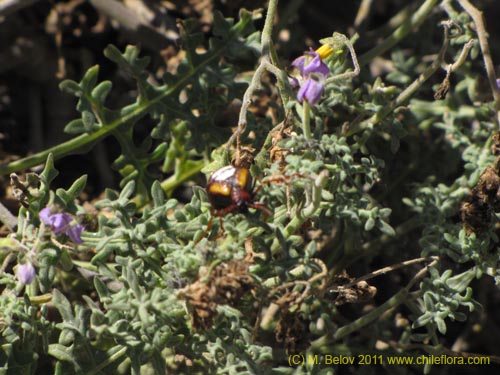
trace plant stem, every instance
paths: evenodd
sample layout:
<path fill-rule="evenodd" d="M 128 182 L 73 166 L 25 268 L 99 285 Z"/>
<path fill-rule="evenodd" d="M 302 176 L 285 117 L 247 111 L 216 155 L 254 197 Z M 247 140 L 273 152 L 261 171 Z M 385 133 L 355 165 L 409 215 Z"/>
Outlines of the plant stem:
<path fill-rule="evenodd" d="M 228 45 L 221 45 L 214 49 L 212 55 L 182 77 L 174 84 L 163 89 L 160 94 L 146 102 L 142 103 L 135 103 L 122 109 L 120 117 L 113 120 L 107 123 L 103 123 L 101 128 L 90 134 L 86 133 L 42 151 L 24 158 L 17 160 L 5 165 L 0 165 L 0 175 L 5 175 L 22 170 L 28 169 L 45 162 L 49 154 L 53 153 L 54 159 L 58 159 L 70 154 L 83 153 L 92 148 L 95 143 L 107 137 L 117 128 L 125 124 L 133 124 L 148 114 L 148 110 L 156 105 L 169 96 L 177 92 L 188 83 L 190 79 L 214 60 L 220 57 L 225 51 Z"/>
<path fill-rule="evenodd" d="M 85 375 L 94 375 L 100 373 L 103 369 L 116 361 L 120 360 L 123 356 L 127 354 L 127 346 L 117 345 L 107 352 L 108 356 L 101 362 L 97 364 L 95 368 L 85 373 Z"/>
<path fill-rule="evenodd" d="M 332 273 L 336 274 L 363 258 L 369 257 L 374 254 L 382 248 L 392 242 L 396 241 L 401 238 L 407 233 L 421 226 L 422 224 L 418 217 L 412 217 L 395 228 L 396 236 L 383 235 L 363 244 L 361 250 L 356 255 L 348 257 L 343 257 L 335 263 L 332 269 Z"/>
<path fill-rule="evenodd" d="M 430 268 L 435 266 L 439 262 L 439 258 L 433 258 L 433 261 L 422 269 L 411 279 L 407 285 L 392 297 L 380 306 L 352 322 L 339 328 L 333 335 L 329 334 L 323 336 L 312 343 L 312 348 L 318 348 L 342 339 L 351 333 L 359 330 L 377 319 L 388 310 L 397 306 L 405 301 L 408 295 L 410 290 L 418 281 L 422 279 Z"/>
<path fill-rule="evenodd" d="M 386 105 L 371 117 L 359 123 L 354 123 L 344 130 L 344 135 L 347 137 L 352 135 L 366 128 L 368 128 L 380 122 L 389 114 L 409 101 L 412 97 L 422 86 L 440 67 L 444 62 L 444 57 L 450 42 L 448 32 L 450 25 L 444 23 L 444 39 L 443 44 L 439 52 L 437 57 L 429 67 L 414 81 L 404 90 L 400 93 L 396 99 Z M 448 70 L 452 71 L 456 69 L 465 62 L 466 57 L 476 41 L 471 39 L 469 42 L 465 44 L 456 62 L 450 65 L 449 66 Z"/>
<path fill-rule="evenodd" d="M 321 193 L 328 179 L 329 175 L 327 170 L 324 170 L 318 175 L 313 184 L 312 189 L 312 200 L 309 205 L 302 210 L 302 212 L 298 212 L 283 230 L 284 237 L 288 238 L 298 230 L 308 218 L 312 216 L 316 212 L 320 205 L 321 201 Z M 271 246 L 271 252 L 275 257 L 281 250 L 280 243 L 277 237 L 273 242 Z"/>
<path fill-rule="evenodd" d="M 273 26 L 277 8 L 278 0 L 269 0 L 268 8 L 267 12 L 264 26 L 262 31 L 261 40 L 262 56 L 268 56 L 270 51 L 270 46 L 272 42 L 272 38 Z"/>
<path fill-rule="evenodd" d="M 360 57 L 359 62 L 361 66 L 368 64 L 372 59 L 390 49 L 403 39 L 413 30 L 419 27 L 427 18 L 439 0 L 426 0 L 416 12 L 390 35 L 389 37 L 366 53 Z"/>
<path fill-rule="evenodd" d="M 303 112 L 302 121 L 302 127 L 304 136 L 306 140 L 312 139 L 311 138 L 310 117 L 310 109 L 311 109 L 309 104 L 305 99 L 302 105 Z"/>
<path fill-rule="evenodd" d="M 175 175 L 175 174 L 164 180 L 161 183 L 162 190 L 169 194 L 177 187 L 185 181 L 189 179 L 195 175 L 200 172 L 205 165 L 205 162 L 201 160 L 202 161 L 193 161 L 189 169 L 183 169 L 179 175 Z"/>
<path fill-rule="evenodd" d="M 255 72 L 249 85 L 245 92 L 242 100 L 242 104 L 239 115 L 238 127 L 237 128 L 226 144 L 226 151 L 233 144 L 235 140 L 239 138 L 244 131 L 247 123 L 247 115 L 250 104 L 252 103 L 251 98 L 253 94 L 260 86 L 261 78 L 265 71 L 270 71 L 284 86 L 284 76 L 286 76 L 283 71 L 272 64 L 271 52 L 272 40 L 273 24 L 276 13 L 278 2 L 278 0 L 269 0 L 268 8 L 264 25 L 261 37 L 261 60 L 259 65 Z"/>
<path fill-rule="evenodd" d="M 483 57 L 484 65 L 487 73 L 488 79 L 494 100 L 495 108 L 497 112 L 497 125 L 500 130 L 500 90 L 496 82 L 496 76 L 494 67 L 488 42 L 488 35 L 484 23 L 483 14 L 467 0 L 458 0 L 461 6 L 470 16 L 473 20 L 476 27 L 476 32 L 478 36 L 479 42 Z"/>

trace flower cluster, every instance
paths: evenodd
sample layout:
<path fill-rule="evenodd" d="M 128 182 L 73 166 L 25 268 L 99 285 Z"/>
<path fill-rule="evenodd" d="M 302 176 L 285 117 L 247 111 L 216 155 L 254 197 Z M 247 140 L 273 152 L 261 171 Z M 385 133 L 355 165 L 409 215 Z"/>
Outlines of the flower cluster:
<path fill-rule="evenodd" d="M 297 96 L 297 98 L 301 104 L 305 100 L 310 104 L 314 104 L 318 103 L 323 93 L 326 80 L 329 70 L 328 66 L 322 60 L 333 53 L 333 49 L 326 45 L 324 45 L 315 51 L 311 50 L 302 56 L 299 57 L 294 60 L 291 65 L 299 71 L 300 75 L 298 78 L 294 76 L 292 85 L 296 86 L 300 86 Z"/>
<path fill-rule="evenodd" d="M 52 231 L 57 235 L 64 233 L 69 236 L 72 241 L 76 244 L 82 243 L 81 234 L 84 230 L 84 226 L 77 223 L 73 225 L 73 220 L 72 216 L 66 213 L 53 213 L 48 206 L 40 211 L 39 216 L 44 224 L 50 226 Z"/>

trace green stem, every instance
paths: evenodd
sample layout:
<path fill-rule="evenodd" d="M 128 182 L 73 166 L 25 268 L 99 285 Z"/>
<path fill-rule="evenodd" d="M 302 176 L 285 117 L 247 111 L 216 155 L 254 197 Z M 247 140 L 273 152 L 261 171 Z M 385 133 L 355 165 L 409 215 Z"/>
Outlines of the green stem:
<path fill-rule="evenodd" d="M 311 139 L 310 117 L 310 108 L 311 110 L 309 103 L 306 101 L 304 101 L 302 107 L 303 111 L 302 122 L 302 127 L 304 136 L 307 140 Z"/>
<path fill-rule="evenodd" d="M 500 126 L 500 89 L 496 82 L 496 78 L 495 69 L 492 58 L 488 42 L 488 34 L 485 27 L 483 13 L 476 8 L 467 0 L 458 0 L 461 6 L 472 18 L 476 27 L 476 32 L 478 36 L 479 42 L 483 57 L 484 64 L 491 90 L 493 95 L 495 108 L 497 112 L 497 126 Z"/>
<path fill-rule="evenodd" d="M 168 178 L 161 183 L 162 190 L 168 193 L 172 192 L 174 189 L 193 176 L 200 172 L 205 165 L 205 162 L 202 160 L 194 162 L 193 161 L 193 165 L 188 169 L 177 175 L 173 175 Z"/>
<path fill-rule="evenodd" d="M 296 232 L 303 224 L 309 217 L 313 216 L 319 207 L 321 202 L 321 193 L 328 179 L 329 174 L 328 174 L 327 170 L 323 170 L 318 176 L 314 182 L 313 187 L 312 196 L 312 200 L 309 205 L 302 210 L 302 212 L 298 212 L 283 230 L 283 234 L 285 238 L 288 238 Z M 271 252 L 275 257 L 280 251 L 280 241 L 276 238 L 273 242 L 271 246 Z"/>
<path fill-rule="evenodd" d="M 85 375 L 94 375 L 99 373 L 106 367 L 122 358 L 127 352 L 127 347 L 125 346 L 119 345 L 107 352 L 109 356 L 101 362 L 93 369 L 85 373 Z M 112 350 L 113 352 L 110 356 L 109 354 Z"/>
<path fill-rule="evenodd" d="M 227 47 L 227 44 L 223 44 L 214 50 L 212 55 L 182 77 L 174 84 L 163 90 L 159 95 L 145 103 L 135 103 L 121 110 L 123 114 L 118 118 L 107 124 L 103 123 L 102 127 L 96 131 L 90 134 L 83 134 L 63 143 L 57 145 L 30 156 L 10 163 L 6 165 L 0 165 L 0 175 L 5 175 L 30 168 L 45 162 L 49 154 L 52 153 L 55 160 L 70 154 L 86 152 L 98 141 L 108 136 L 114 130 L 125 123 L 131 124 L 136 122 L 147 114 L 149 109 L 153 107 L 170 95 L 176 92 L 187 85 L 190 79 L 206 66 L 223 54 Z M 247 25 L 241 25 L 242 28 Z"/>
<path fill-rule="evenodd" d="M 268 6 L 265 22 L 262 32 L 261 38 L 261 42 L 262 54 L 264 56 L 268 55 L 270 51 L 269 49 L 272 42 L 272 38 L 273 26 L 277 8 L 278 0 L 270 0 Z"/>
<path fill-rule="evenodd" d="M 408 294 L 408 289 L 404 288 L 380 306 L 377 308 L 359 318 L 353 322 L 342 327 L 337 330 L 333 336 L 333 340 L 340 340 L 349 334 L 358 330 L 375 320 L 379 318 L 384 312 L 400 304 L 405 300 Z"/>
<path fill-rule="evenodd" d="M 380 306 L 352 322 L 336 330 L 333 335 L 329 334 L 323 336 L 312 343 L 311 348 L 320 348 L 326 345 L 329 345 L 344 338 L 351 333 L 359 330 L 377 319 L 387 311 L 406 301 L 410 290 L 416 283 L 422 279 L 430 268 L 435 266 L 440 259 L 436 259 L 422 269 L 411 279 L 407 285 L 392 297 Z"/>
<path fill-rule="evenodd" d="M 385 40 L 360 57 L 359 62 L 361 66 L 368 64 L 373 58 L 384 53 L 393 47 L 408 35 L 411 31 L 416 29 L 423 23 L 433 10 L 438 0 L 426 0 L 410 19 L 407 20 L 399 27 Z"/>
<path fill-rule="evenodd" d="M 396 236 L 390 236 L 385 234 L 373 240 L 363 244 L 361 251 L 354 256 L 345 256 L 336 262 L 332 270 L 335 275 L 345 269 L 350 265 L 363 258 L 368 258 L 384 247 L 387 247 L 389 243 L 400 240 L 405 234 L 423 225 L 418 217 L 414 217 L 399 225 L 399 226 L 395 228 Z"/>
<path fill-rule="evenodd" d="M 396 110 L 400 106 L 409 101 L 412 97 L 422 86 L 440 67 L 444 60 L 446 52 L 450 42 L 448 34 L 449 25 L 443 24 L 444 28 L 444 39 L 443 44 L 436 59 L 433 62 L 423 73 L 404 90 L 400 93 L 396 99 L 386 105 L 370 118 L 360 123 L 354 123 L 351 127 L 346 129 L 344 135 L 347 137 L 352 135 L 364 129 L 371 127 L 380 122 L 389 114 Z M 471 41 L 463 46 L 463 50 L 458 59 L 463 62 L 467 53 L 471 49 L 474 42 Z"/>
<path fill-rule="evenodd" d="M 265 22 L 262 32 L 261 39 L 261 61 L 253 76 L 251 81 L 243 96 L 241 109 L 239 115 L 238 127 L 226 144 L 226 152 L 228 152 L 229 148 L 233 143 L 244 131 L 246 127 L 248 108 L 252 102 L 251 99 L 253 94 L 260 86 L 261 77 L 265 71 L 268 71 L 275 75 L 278 81 L 282 81 L 283 86 L 286 87 L 283 77 L 286 77 L 283 71 L 272 64 L 271 53 L 272 39 L 273 25 L 278 3 L 278 0 L 270 0 L 268 6 Z"/>

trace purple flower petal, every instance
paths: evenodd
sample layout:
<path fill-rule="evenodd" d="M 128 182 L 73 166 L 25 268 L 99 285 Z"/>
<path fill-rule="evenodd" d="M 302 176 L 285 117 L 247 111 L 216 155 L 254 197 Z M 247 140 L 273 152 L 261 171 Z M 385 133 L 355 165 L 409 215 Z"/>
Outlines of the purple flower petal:
<path fill-rule="evenodd" d="M 304 55 L 297 58 L 293 61 L 291 65 L 295 67 L 299 70 L 301 74 L 303 74 L 304 66 L 306 57 Z"/>
<path fill-rule="evenodd" d="M 83 243 L 83 240 L 81 239 L 81 235 L 84 229 L 85 229 L 83 225 L 77 224 L 67 228 L 66 232 L 65 232 L 75 244 L 79 244 Z"/>
<path fill-rule="evenodd" d="M 324 88 L 323 83 L 316 79 L 312 77 L 310 77 L 303 83 L 297 95 L 297 99 L 302 103 L 305 99 L 311 105 L 318 103 L 323 93 Z"/>
<path fill-rule="evenodd" d="M 311 50 L 304 55 L 297 58 L 293 61 L 291 65 L 297 68 L 302 76 L 306 78 L 312 73 L 317 73 L 322 74 L 326 76 L 329 72 L 329 68 L 322 60 L 319 53 Z M 313 57 L 311 60 L 311 55 Z"/>
<path fill-rule="evenodd" d="M 43 223 L 49 226 L 53 232 L 58 235 L 63 233 L 69 236 L 74 243 L 79 244 L 83 242 L 81 238 L 81 234 L 84 230 L 84 226 L 77 224 L 73 224 L 74 219 L 70 214 L 66 213 L 51 213 L 51 210 L 48 206 L 40 211 L 39 216 Z"/>
<path fill-rule="evenodd" d="M 323 62 L 320 56 L 317 52 L 310 52 L 309 55 L 314 55 L 314 57 L 308 64 L 304 66 L 302 72 L 303 76 L 308 76 L 312 73 L 317 73 L 322 74 L 326 76 L 329 72 L 329 69 L 327 65 L 323 63 Z"/>
<path fill-rule="evenodd" d="M 292 76 L 289 76 L 289 81 L 290 85 L 294 88 L 296 88 L 300 86 L 300 82 L 299 81 L 296 77 Z"/>
<path fill-rule="evenodd" d="M 39 216 L 42 222 L 46 225 L 51 225 L 50 216 L 52 215 L 50 207 L 46 207 L 39 212 Z"/>
<path fill-rule="evenodd" d="M 51 226 L 52 231 L 56 234 L 59 234 L 66 231 L 68 227 L 73 220 L 73 219 L 69 214 L 65 213 L 60 213 L 50 216 Z"/>
<path fill-rule="evenodd" d="M 30 262 L 23 264 L 19 264 L 18 266 L 16 275 L 19 281 L 24 284 L 30 284 L 34 279 L 36 275 L 36 271 L 34 267 Z"/>

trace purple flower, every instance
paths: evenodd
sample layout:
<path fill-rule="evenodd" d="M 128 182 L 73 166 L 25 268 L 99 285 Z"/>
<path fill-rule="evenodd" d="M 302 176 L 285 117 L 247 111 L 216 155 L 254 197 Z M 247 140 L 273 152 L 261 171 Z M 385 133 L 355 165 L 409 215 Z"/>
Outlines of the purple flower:
<path fill-rule="evenodd" d="M 315 104 L 319 102 L 324 90 L 324 83 L 329 72 L 328 66 L 322 61 L 321 56 L 318 52 L 311 50 L 304 55 L 297 58 L 292 62 L 292 66 L 296 67 L 300 73 L 300 77 L 292 77 L 292 86 L 296 87 L 300 86 L 297 96 L 297 98 L 301 104 L 305 100 L 310 104 Z"/>
<path fill-rule="evenodd" d="M 34 279 L 36 275 L 36 271 L 34 267 L 31 263 L 27 262 L 29 263 L 20 264 L 18 265 L 17 272 L 16 274 L 19 281 L 24 284 L 30 284 Z"/>
<path fill-rule="evenodd" d="M 302 84 L 298 92 L 297 98 L 301 103 L 305 100 L 312 105 L 318 103 L 323 93 L 324 87 L 322 80 L 315 77 L 311 76 Z"/>
<path fill-rule="evenodd" d="M 48 207 L 46 207 L 39 212 L 39 216 L 43 223 L 47 225 L 51 225 L 50 221 L 50 217 L 52 214 L 51 209 Z"/>
<path fill-rule="evenodd" d="M 66 231 L 66 233 L 75 244 L 79 244 L 83 243 L 83 240 L 81 239 L 81 235 L 84 229 L 84 226 L 80 224 L 75 224 L 77 225 L 70 226 Z"/>
<path fill-rule="evenodd" d="M 295 66 L 300 72 L 303 77 L 307 77 L 310 73 L 318 73 L 326 76 L 329 72 L 329 68 L 322 60 L 320 56 L 317 52 L 311 50 L 304 55 L 297 58 L 292 62 L 292 66 Z M 314 56 L 311 60 L 310 56 Z"/>
<path fill-rule="evenodd" d="M 300 86 L 300 82 L 299 81 L 296 77 L 292 76 L 289 76 L 289 81 L 290 85 L 294 88 L 296 88 Z"/>
<path fill-rule="evenodd" d="M 74 243 L 79 244 L 83 242 L 81 238 L 81 234 L 85 227 L 80 224 L 76 224 L 72 225 L 73 220 L 72 216 L 67 213 L 52 213 L 50 208 L 46 207 L 39 212 L 39 216 L 44 224 L 50 226 L 52 231 L 56 234 L 61 234 L 63 233 L 69 236 Z"/>

